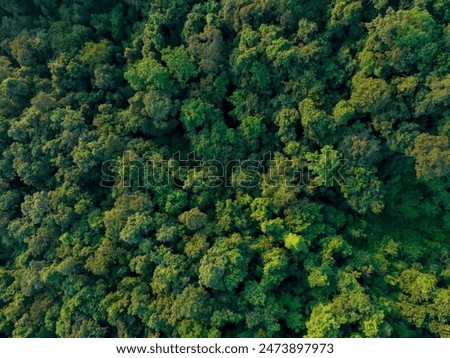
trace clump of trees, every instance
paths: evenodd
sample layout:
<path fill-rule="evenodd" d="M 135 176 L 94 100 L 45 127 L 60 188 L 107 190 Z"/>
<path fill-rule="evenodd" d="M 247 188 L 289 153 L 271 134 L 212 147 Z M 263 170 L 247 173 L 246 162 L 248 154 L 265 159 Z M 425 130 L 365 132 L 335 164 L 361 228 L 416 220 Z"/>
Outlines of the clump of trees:
<path fill-rule="evenodd" d="M 4 1 L 0 5 L 0 337 L 450 337 L 450 246 L 450 148 L 449 5 L 447 0 L 332 0 L 240 0 Z M 125 152 L 133 159 L 143 158 L 175 167 L 192 152 L 198 161 L 258 160 L 271 153 L 270 161 L 281 167 L 288 162 L 307 169 L 314 178 L 306 184 L 295 175 L 281 176 L 264 166 L 259 185 L 198 185 L 198 178 L 209 174 L 189 167 L 184 178 L 166 178 L 165 185 L 142 184 L 139 168 L 130 169 L 128 185 L 102 186 L 102 164 L 120 162 Z M 327 181 L 323 164 L 346 161 L 338 173 L 344 180 Z M 235 183 L 242 179 L 235 173 L 227 173 Z M 124 174 L 119 164 L 113 172 Z"/>

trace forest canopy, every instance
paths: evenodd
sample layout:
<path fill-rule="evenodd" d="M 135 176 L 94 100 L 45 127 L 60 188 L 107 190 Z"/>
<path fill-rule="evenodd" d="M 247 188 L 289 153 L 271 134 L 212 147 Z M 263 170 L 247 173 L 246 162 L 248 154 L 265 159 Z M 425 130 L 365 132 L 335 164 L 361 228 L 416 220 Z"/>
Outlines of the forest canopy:
<path fill-rule="evenodd" d="M 0 337 L 450 337 L 450 0 L 120 0 L 0 0 L 0 301 Z"/>

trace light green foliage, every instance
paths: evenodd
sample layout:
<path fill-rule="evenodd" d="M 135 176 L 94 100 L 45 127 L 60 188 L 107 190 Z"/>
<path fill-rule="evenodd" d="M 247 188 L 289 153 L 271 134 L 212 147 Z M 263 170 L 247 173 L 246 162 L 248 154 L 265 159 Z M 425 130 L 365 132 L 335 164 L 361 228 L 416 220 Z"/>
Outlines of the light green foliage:
<path fill-rule="evenodd" d="M 81 49 L 80 58 L 81 62 L 85 64 L 90 67 L 103 63 L 110 62 L 112 54 L 112 46 L 110 42 L 106 40 L 102 40 L 98 43 L 90 42 L 86 43 L 82 50 Z"/>
<path fill-rule="evenodd" d="M 312 309 L 310 318 L 306 325 L 308 332 L 307 337 L 315 338 L 322 337 L 332 337 L 334 338 L 339 337 L 339 324 L 333 316 L 332 312 L 332 308 L 330 304 L 325 304 L 320 303 Z"/>
<path fill-rule="evenodd" d="M 383 80 L 378 78 L 364 77 L 360 72 L 352 78 L 353 88 L 354 88 L 350 99 L 350 104 L 357 110 L 361 112 L 376 112 L 385 108 L 386 108 L 391 96 L 389 85 Z"/>
<path fill-rule="evenodd" d="M 262 136 L 264 133 L 266 129 L 265 124 L 264 126 L 263 119 L 259 116 L 247 116 L 243 118 L 243 119 L 240 127 L 243 133 L 244 137 L 248 140 L 256 139 Z"/>
<path fill-rule="evenodd" d="M 210 120 L 211 112 L 211 106 L 199 99 L 191 99 L 182 104 L 181 111 L 180 119 L 185 126 L 187 130 L 192 130 L 202 125 L 206 122 Z"/>
<path fill-rule="evenodd" d="M 243 281 L 247 274 L 249 259 L 249 251 L 239 234 L 235 234 L 229 238 L 219 238 L 216 242 L 206 253 L 200 262 L 199 273 L 199 280 L 201 284 L 212 289 L 222 291 L 233 291 Z"/>
<path fill-rule="evenodd" d="M 169 73 L 162 64 L 151 58 L 144 59 L 134 66 L 133 66 L 125 73 L 125 77 L 129 82 L 133 89 L 138 90 L 143 90 L 147 88 L 153 88 L 170 92 L 175 90 L 174 84 Z"/>
<path fill-rule="evenodd" d="M 411 154 L 416 160 L 416 173 L 419 178 L 427 179 L 431 179 L 448 175 L 450 172 L 450 150 L 448 137 L 442 136 L 434 136 L 426 133 L 422 133 L 415 138 L 413 151 L 412 149 Z"/>
<path fill-rule="evenodd" d="M 320 143 L 324 140 L 326 135 L 332 133 L 333 128 L 334 124 L 331 117 L 325 111 L 318 108 L 312 99 L 306 98 L 299 104 L 299 108 L 301 116 L 301 122 L 303 126 L 306 136 L 310 139 L 319 143 Z"/>
<path fill-rule="evenodd" d="M 168 68 L 171 73 L 181 84 L 185 84 L 188 80 L 197 75 L 197 71 L 193 63 L 193 58 L 189 56 L 184 47 L 182 46 L 172 49 L 168 48 L 163 51 L 162 60 L 166 63 Z"/>
<path fill-rule="evenodd" d="M 336 105 L 333 110 L 333 117 L 337 124 L 341 125 L 345 125 L 349 120 L 353 118 L 355 111 L 353 107 L 345 100 L 340 100 Z"/>
<path fill-rule="evenodd" d="M 343 174 L 345 181 L 340 187 L 343 194 L 352 208 L 360 213 L 364 213 L 370 210 L 374 213 L 381 213 L 384 206 L 383 201 L 383 194 L 381 188 L 381 183 L 375 174 L 372 168 L 368 169 L 361 167 L 349 167 Z"/>
<path fill-rule="evenodd" d="M 285 247 L 295 253 L 300 252 L 306 252 L 307 250 L 305 239 L 302 236 L 290 233 L 286 235 L 285 240 Z"/>
<path fill-rule="evenodd" d="M 207 221 L 207 215 L 201 212 L 198 208 L 194 208 L 181 214 L 178 218 L 188 229 L 192 230 L 196 230 L 204 226 Z"/>

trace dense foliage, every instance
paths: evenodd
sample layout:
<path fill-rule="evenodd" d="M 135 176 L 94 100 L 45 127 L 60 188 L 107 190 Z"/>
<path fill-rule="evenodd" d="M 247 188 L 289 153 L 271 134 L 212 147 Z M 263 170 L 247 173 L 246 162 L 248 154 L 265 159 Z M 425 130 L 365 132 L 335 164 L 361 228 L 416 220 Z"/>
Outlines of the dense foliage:
<path fill-rule="evenodd" d="M 123 0 L 0 0 L 0 335 L 10 337 L 450 337 L 450 110 L 450 0 Z M 203 182 L 211 167 L 196 168 L 196 162 L 263 161 L 260 183 L 246 186 L 245 170 L 225 172 L 228 184 Z M 140 159 L 161 170 L 161 175 L 175 175 L 171 169 L 188 163 L 182 176 L 170 178 L 162 185 L 146 180 L 136 164 Z M 127 180 L 107 186 L 104 163 L 109 163 L 106 172 Z M 306 183 L 291 170 L 304 166 L 311 179 Z M 330 160 L 340 173 L 331 173 L 323 166 Z M 129 166 L 123 165 L 125 152 Z"/>

